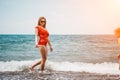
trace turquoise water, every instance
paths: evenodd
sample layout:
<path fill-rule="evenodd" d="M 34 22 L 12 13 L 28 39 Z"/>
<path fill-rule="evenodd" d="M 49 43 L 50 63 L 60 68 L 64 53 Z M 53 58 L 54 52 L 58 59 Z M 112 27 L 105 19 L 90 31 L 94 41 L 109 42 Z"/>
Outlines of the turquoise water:
<path fill-rule="evenodd" d="M 76 71 L 80 72 L 82 71 L 89 72 L 93 72 L 106 73 L 106 69 L 108 73 L 117 74 L 119 73 L 118 68 L 118 64 L 117 55 L 119 52 L 118 44 L 117 43 L 117 39 L 112 35 L 51 35 L 49 38 L 54 49 L 52 53 L 49 51 L 48 52 L 48 60 L 46 64 L 46 67 L 49 69 L 60 71 Z M 39 60 L 41 59 L 39 51 L 36 47 L 35 49 L 34 35 L 0 35 L 0 71 L 13 71 L 22 70 L 27 67 L 33 64 Z M 96 69 L 101 69 L 99 68 L 104 69 L 99 71 Z M 12 65 L 9 67 L 5 67 L 9 65 Z M 48 49 L 49 50 L 49 46 Z"/>
<path fill-rule="evenodd" d="M 52 54 L 51 55 L 49 51 L 48 54 L 48 58 L 51 60 L 63 61 L 63 60 L 67 61 L 71 61 L 92 62 L 96 62 L 95 60 L 97 60 L 97 62 L 112 62 L 116 62 L 116 56 L 118 52 L 118 46 L 116 42 L 116 38 L 114 36 L 110 35 L 53 35 L 49 37 L 53 46 L 54 50 Z M 35 49 L 34 36 L 35 35 L 0 35 L 0 61 L 9 61 L 14 60 L 18 61 L 29 60 L 33 60 L 38 59 L 40 58 L 39 51 L 36 47 Z M 48 48 L 49 50 L 49 47 Z"/>

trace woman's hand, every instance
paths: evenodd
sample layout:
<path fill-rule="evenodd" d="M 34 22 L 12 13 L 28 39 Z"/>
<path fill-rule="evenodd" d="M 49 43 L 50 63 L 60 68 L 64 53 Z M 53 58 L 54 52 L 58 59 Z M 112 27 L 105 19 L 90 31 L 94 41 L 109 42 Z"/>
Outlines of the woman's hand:
<path fill-rule="evenodd" d="M 38 48 L 39 46 L 37 43 L 35 47 Z"/>
<path fill-rule="evenodd" d="M 52 52 L 53 51 L 53 47 L 51 45 L 50 47 L 50 52 Z"/>

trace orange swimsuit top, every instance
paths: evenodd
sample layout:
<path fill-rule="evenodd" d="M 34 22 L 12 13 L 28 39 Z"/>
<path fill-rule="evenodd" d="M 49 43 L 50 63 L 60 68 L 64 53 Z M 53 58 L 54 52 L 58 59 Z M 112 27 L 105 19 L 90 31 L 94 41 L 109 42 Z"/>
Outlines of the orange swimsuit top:
<path fill-rule="evenodd" d="M 38 29 L 38 35 L 40 38 L 38 42 L 38 45 L 45 45 L 45 47 L 48 41 L 48 38 L 49 34 L 47 30 L 42 27 L 38 26 L 35 27 Z"/>

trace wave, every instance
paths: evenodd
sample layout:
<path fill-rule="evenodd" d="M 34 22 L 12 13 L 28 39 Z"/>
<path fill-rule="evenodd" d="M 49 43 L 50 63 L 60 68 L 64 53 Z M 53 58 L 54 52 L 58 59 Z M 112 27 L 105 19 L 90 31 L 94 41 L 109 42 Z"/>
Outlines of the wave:
<path fill-rule="evenodd" d="M 120 71 L 118 69 L 118 65 L 119 67 L 118 63 L 107 62 L 101 63 L 97 63 L 95 64 L 91 63 L 75 62 L 66 62 L 68 61 L 64 62 L 59 62 L 51 61 L 47 61 L 45 68 L 48 69 L 54 70 L 57 71 L 66 71 L 81 72 L 85 72 L 94 73 L 109 74 L 120 74 Z M 35 60 L 33 61 L 7 61 L 5 62 L 1 61 L 0 64 L 0 70 L 1 72 L 10 71 L 24 71 L 22 70 L 26 69 L 33 64 L 39 60 Z"/>

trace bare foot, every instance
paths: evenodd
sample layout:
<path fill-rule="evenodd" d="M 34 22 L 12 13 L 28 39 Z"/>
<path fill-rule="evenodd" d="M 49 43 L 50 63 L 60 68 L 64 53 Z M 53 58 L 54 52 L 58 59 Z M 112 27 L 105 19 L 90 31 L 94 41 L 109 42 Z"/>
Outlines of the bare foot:
<path fill-rule="evenodd" d="M 34 72 L 34 68 L 30 67 L 29 69 L 33 72 Z"/>
<path fill-rule="evenodd" d="M 39 71 L 40 74 L 43 74 L 43 71 Z"/>

